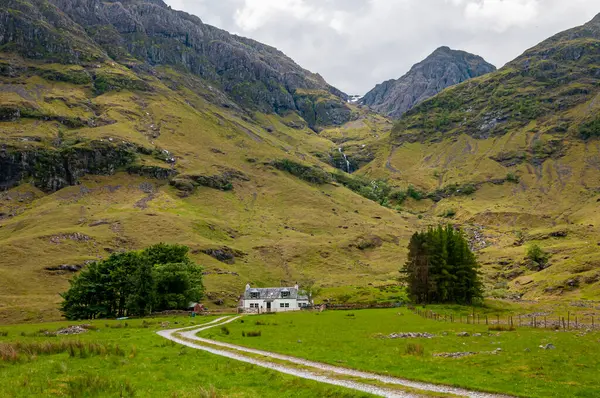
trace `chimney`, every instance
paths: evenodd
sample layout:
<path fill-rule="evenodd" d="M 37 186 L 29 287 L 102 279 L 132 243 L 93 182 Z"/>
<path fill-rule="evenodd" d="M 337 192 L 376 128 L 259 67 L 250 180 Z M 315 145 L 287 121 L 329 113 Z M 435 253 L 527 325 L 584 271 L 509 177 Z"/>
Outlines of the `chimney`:
<path fill-rule="evenodd" d="M 247 283 L 245 289 L 246 291 L 249 290 L 251 286 L 250 287 L 250 283 Z"/>
<path fill-rule="evenodd" d="M 297 282 L 296 283 L 294 286 L 294 287 L 297 291 L 299 288 L 299 286 Z"/>

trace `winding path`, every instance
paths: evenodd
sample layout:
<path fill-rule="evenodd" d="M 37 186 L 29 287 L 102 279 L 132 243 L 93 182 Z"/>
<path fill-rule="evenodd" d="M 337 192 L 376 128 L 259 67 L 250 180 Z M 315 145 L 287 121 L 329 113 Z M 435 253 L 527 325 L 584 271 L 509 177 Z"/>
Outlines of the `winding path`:
<path fill-rule="evenodd" d="M 225 316 L 194 328 L 189 328 L 166 330 L 156 332 L 161 336 L 182 345 L 232 359 L 302 378 L 347 388 L 383 397 L 398 398 L 410 398 L 423 396 L 417 392 L 408 392 L 345 379 L 342 377 L 350 377 L 379 382 L 422 391 L 428 393 L 453 394 L 457 396 L 476 398 L 510 398 L 509 396 L 479 392 L 453 387 L 413 381 L 399 378 L 334 366 L 291 356 L 264 351 L 202 338 L 195 336 L 198 332 L 215 327 L 221 326 L 239 319 L 242 316 Z M 291 365 L 286 365 L 245 355 L 243 353 L 258 355 L 282 361 L 287 361 Z M 215 347 L 224 347 L 220 349 Z"/>

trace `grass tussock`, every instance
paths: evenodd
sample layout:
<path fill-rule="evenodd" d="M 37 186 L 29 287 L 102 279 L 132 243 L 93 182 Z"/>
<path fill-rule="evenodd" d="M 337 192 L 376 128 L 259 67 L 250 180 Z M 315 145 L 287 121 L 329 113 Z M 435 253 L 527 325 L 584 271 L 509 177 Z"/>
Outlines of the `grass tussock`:
<path fill-rule="evenodd" d="M 6 337 L 8 336 L 8 332 L 6 331 L 0 331 L 0 337 Z"/>
<path fill-rule="evenodd" d="M 405 354 L 408 355 L 419 356 L 423 356 L 425 351 L 423 345 L 420 344 L 410 343 L 406 346 L 405 350 Z"/>
<path fill-rule="evenodd" d="M 491 325 L 488 327 L 488 331 L 515 331 L 516 329 L 514 326 L 510 325 L 503 325 L 497 324 L 499 325 Z"/>
<path fill-rule="evenodd" d="M 111 380 L 110 378 L 98 375 L 84 374 L 84 375 L 73 378 L 66 382 L 66 395 L 70 397 L 97 396 L 108 395 L 106 396 L 135 397 L 136 395 L 136 391 L 129 381 Z"/>
<path fill-rule="evenodd" d="M 84 342 L 76 340 L 63 340 L 65 341 L 39 342 L 25 343 L 21 342 L 11 343 L 0 343 L 0 361 L 5 362 L 16 362 L 25 359 L 30 359 L 42 355 L 51 355 L 64 353 L 68 353 L 70 357 L 87 358 L 91 356 L 104 356 L 108 355 L 125 356 L 125 351 L 117 345 L 114 346 L 96 342 Z"/>
<path fill-rule="evenodd" d="M 242 335 L 244 337 L 259 337 L 263 334 L 262 333 L 259 329 L 258 331 L 253 331 L 243 332 Z"/>
<path fill-rule="evenodd" d="M 230 331 L 228 327 L 226 326 L 222 326 L 221 329 L 221 333 L 224 335 L 229 335 L 230 333 Z"/>

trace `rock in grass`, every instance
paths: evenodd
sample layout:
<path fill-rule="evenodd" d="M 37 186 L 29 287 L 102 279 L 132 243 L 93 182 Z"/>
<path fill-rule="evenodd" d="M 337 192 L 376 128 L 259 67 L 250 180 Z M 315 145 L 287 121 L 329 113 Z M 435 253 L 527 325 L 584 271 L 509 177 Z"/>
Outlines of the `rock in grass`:
<path fill-rule="evenodd" d="M 456 336 L 461 337 L 468 337 L 471 335 L 467 332 L 460 332 L 456 334 Z"/>
<path fill-rule="evenodd" d="M 548 344 L 544 345 L 541 345 L 539 346 L 541 349 L 548 350 L 556 349 L 556 347 L 552 344 Z"/>
<path fill-rule="evenodd" d="M 476 355 L 479 353 L 475 352 L 455 352 L 451 353 L 434 353 L 433 355 L 434 357 L 453 358 L 460 358 L 468 356 Z"/>
<path fill-rule="evenodd" d="M 424 333 L 408 332 L 406 333 L 393 333 L 388 336 L 388 338 L 392 339 L 405 338 L 431 338 L 435 337 L 435 335 L 428 333 Z"/>

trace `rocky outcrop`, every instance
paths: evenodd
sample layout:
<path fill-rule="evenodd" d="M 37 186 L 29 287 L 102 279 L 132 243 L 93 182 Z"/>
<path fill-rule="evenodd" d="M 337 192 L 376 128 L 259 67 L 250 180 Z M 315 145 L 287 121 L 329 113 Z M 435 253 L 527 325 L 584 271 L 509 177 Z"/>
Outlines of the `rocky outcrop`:
<path fill-rule="evenodd" d="M 350 113 L 345 103 L 347 96 L 325 82 L 323 78 L 304 69 L 275 48 L 227 32 L 205 24 L 198 17 L 172 9 L 160 0 L 125 0 L 121 1 L 81 0 L 8 0 L 0 6 L 0 43 L 5 51 L 18 53 L 26 57 L 64 63 L 81 64 L 113 60 L 135 70 L 145 70 L 152 66 L 168 65 L 184 69 L 219 87 L 242 106 L 268 112 L 305 111 L 305 102 L 298 106 L 299 90 L 322 90 L 333 97 L 327 102 L 310 102 L 316 113 L 310 126 L 340 124 L 349 120 Z M 111 84 L 101 81 L 97 91 L 101 93 L 111 88 Z"/>
<path fill-rule="evenodd" d="M 462 51 L 451 50 L 447 47 L 440 47 L 423 61 L 413 66 L 407 74 L 396 80 L 389 80 L 378 85 L 361 99 L 360 103 L 369 106 L 381 114 L 394 118 L 399 118 L 406 112 L 418 104 L 440 92 L 444 89 L 470 79 L 497 70 L 494 66 L 488 63 L 481 57 Z"/>
<path fill-rule="evenodd" d="M 136 158 L 135 150 L 126 146 L 120 146 L 99 142 L 93 142 L 86 146 L 71 147 L 56 149 L 36 149 L 26 150 L 8 147 L 0 150 L 0 189 L 6 189 L 18 185 L 25 180 L 31 179 L 37 187 L 46 192 L 53 192 L 65 187 L 78 184 L 80 178 L 85 174 L 112 175 L 119 169 L 133 164 Z"/>
<path fill-rule="evenodd" d="M 180 196 L 185 197 L 192 193 L 197 187 L 201 186 L 224 191 L 228 191 L 233 189 L 233 183 L 235 180 L 242 181 L 249 181 L 249 178 L 243 173 L 233 169 L 221 168 L 220 173 L 213 175 L 191 174 L 186 174 L 178 176 L 170 181 L 171 185 L 180 191 Z"/>

